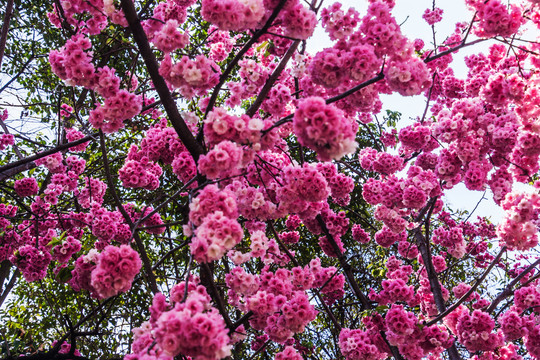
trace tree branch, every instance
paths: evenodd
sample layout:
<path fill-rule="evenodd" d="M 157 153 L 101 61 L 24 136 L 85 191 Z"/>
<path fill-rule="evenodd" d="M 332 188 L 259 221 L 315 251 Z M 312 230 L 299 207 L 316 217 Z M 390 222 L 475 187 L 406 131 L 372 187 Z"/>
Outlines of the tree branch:
<path fill-rule="evenodd" d="M 273 22 L 287 1 L 288 0 L 280 0 L 279 4 L 275 8 L 270 16 L 264 26 L 255 33 L 251 38 L 242 48 L 235 57 L 229 64 L 225 70 L 220 77 L 220 81 L 214 88 L 207 107 L 205 113 L 205 119 L 208 114 L 213 108 L 217 99 L 219 92 L 223 85 L 226 81 L 234 68 L 247 51 L 251 48 L 251 46 L 257 42 L 260 37 L 266 33 L 266 32 L 271 26 Z"/>
<path fill-rule="evenodd" d="M 246 112 L 249 117 L 253 117 L 265 99 L 267 95 L 285 68 L 288 62 L 296 50 L 301 41 L 295 40 L 291 45 L 272 74 L 268 79 L 260 92 L 254 102 Z"/>
<path fill-rule="evenodd" d="M 103 132 L 100 129 L 100 144 L 103 158 L 104 168 L 108 184 L 117 207 L 123 216 L 125 221 L 130 227 L 133 230 L 133 223 L 129 215 L 126 211 L 116 191 L 116 187 L 112 178 L 107 155 L 107 151 Z M 147 254 L 143 243 L 136 230 L 132 234 L 138 248 L 145 271 L 146 277 L 152 293 L 155 294 L 159 292 L 157 285 L 155 276 L 152 270 L 152 266 Z"/>
<path fill-rule="evenodd" d="M 0 40 L 0 70 L 1 68 L 2 62 L 6 45 L 9 26 L 13 10 L 14 0 L 8 0 L 5 12 L 1 31 Z"/>
<path fill-rule="evenodd" d="M 329 232 L 323 219 L 321 215 L 317 215 L 318 222 L 330 243 L 334 251 L 337 256 L 338 260 L 344 271 L 344 273 L 351 288 L 359 300 L 362 304 L 361 310 L 366 310 L 372 308 L 369 300 L 364 293 L 360 290 L 359 286 L 354 277 L 351 266 L 347 261 L 344 256 L 341 252 L 333 236 Z"/>
<path fill-rule="evenodd" d="M 9 282 L 6 286 L 2 293 L 0 295 L 0 306 L 1 306 L 13 288 L 15 284 L 17 279 L 20 275 L 20 270 L 16 269 Z"/>
<path fill-rule="evenodd" d="M 432 260 L 431 252 L 429 246 L 429 241 L 421 232 L 422 225 L 421 225 L 415 229 L 414 236 L 418 245 L 418 248 L 421 254 L 427 274 L 434 299 L 439 313 L 443 313 L 446 309 L 446 307 L 441 288 Z M 429 220 L 437 198 L 433 197 L 420 212 L 416 219 L 418 222 L 424 215 L 427 211 L 425 222 L 426 230 L 429 225 Z M 454 343 L 447 350 L 450 360 L 461 360 L 461 357 Z"/>
<path fill-rule="evenodd" d="M 532 270 L 538 265 L 540 264 L 540 258 L 536 261 L 530 265 L 508 284 L 506 288 L 494 299 L 490 305 L 486 310 L 487 314 L 493 312 L 499 303 L 507 297 L 513 294 L 512 288 L 528 273 Z"/>
<path fill-rule="evenodd" d="M 210 267 L 206 262 L 200 265 L 201 271 L 201 282 L 205 284 L 218 309 L 224 320 L 228 329 L 232 330 L 234 326 L 227 312 L 222 298 L 213 279 L 213 273 Z"/>
<path fill-rule="evenodd" d="M 0 167 L 0 181 L 12 175 L 5 176 L 7 171 L 27 164 L 34 161 L 50 155 L 60 151 L 66 150 L 70 148 L 91 140 L 95 140 L 96 134 L 92 134 L 78 140 L 71 142 L 59 145 L 51 149 L 42 152 L 32 156 L 27 157 L 21 160 L 16 161 Z"/>
<path fill-rule="evenodd" d="M 498 262 L 506 250 L 506 246 L 504 246 L 496 257 L 491 263 L 481 276 L 475 283 L 458 301 L 441 313 L 435 318 L 427 323 L 426 326 L 430 326 L 440 321 L 449 314 L 453 311 L 469 298 L 469 297 L 485 279 L 489 273 Z"/>
<path fill-rule="evenodd" d="M 136 43 L 143 58 L 155 88 L 162 102 L 169 119 L 171 123 L 181 140 L 188 150 L 196 163 L 201 155 L 204 154 L 204 149 L 197 141 L 187 126 L 183 118 L 179 112 L 176 104 L 163 77 L 159 73 L 159 66 L 138 17 L 132 0 L 121 0 L 121 5 Z"/>

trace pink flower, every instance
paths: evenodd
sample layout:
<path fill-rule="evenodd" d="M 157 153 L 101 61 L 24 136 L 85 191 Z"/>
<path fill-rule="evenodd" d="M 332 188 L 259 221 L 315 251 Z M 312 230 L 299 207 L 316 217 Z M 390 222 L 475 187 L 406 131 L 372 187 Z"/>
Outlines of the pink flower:
<path fill-rule="evenodd" d="M 302 100 L 299 104 L 298 108 L 293 117 L 293 127 L 300 143 L 311 148 L 316 151 L 320 160 L 327 161 L 340 158 L 346 154 L 354 151 L 357 145 L 355 141 L 355 129 L 352 123 L 344 116 L 343 112 L 331 105 L 326 105 L 324 99 L 317 97 L 311 97 Z"/>

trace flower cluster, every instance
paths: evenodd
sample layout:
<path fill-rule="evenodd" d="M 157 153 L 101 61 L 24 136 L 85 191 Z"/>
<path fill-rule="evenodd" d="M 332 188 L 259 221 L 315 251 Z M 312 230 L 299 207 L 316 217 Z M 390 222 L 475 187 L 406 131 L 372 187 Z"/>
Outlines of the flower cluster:
<path fill-rule="evenodd" d="M 0 151 L 5 149 L 9 146 L 15 145 L 14 144 L 14 136 L 11 134 L 1 134 L 0 137 Z"/>
<path fill-rule="evenodd" d="M 304 211 L 307 207 L 309 202 L 319 202 L 324 200 L 328 197 L 330 192 L 325 177 L 313 166 L 306 163 L 303 167 L 295 166 L 287 166 L 283 171 L 282 177 L 283 179 L 283 186 L 278 191 L 278 198 L 280 202 L 280 207 L 288 212 L 293 213 Z"/>
<path fill-rule="evenodd" d="M 216 260 L 220 258 L 229 250 L 241 241 L 243 236 L 243 232 L 242 228 L 236 219 L 238 214 L 237 206 L 235 197 L 233 193 L 227 190 L 220 190 L 214 185 L 209 185 L 203 189 L 199 195 L 190 203 L 190 220 L 193 225 L 197 226 L 194 233 L 195 236 L 190 245 L 191 251 L 195 259 L 200 262 L 208 262 Z"/>
<path fill-rule="evenodd" d="M 503 344 L 503 339 L 501 333 L 493 333 L 495 325 L 494 321 L 490 315 L 479 310 L 475 310 L 470 315 L 468 311 L 464 311 L 459 318 L 456 327 L 458 339 L 469 351 L 492 351 Z"/>
<path fill-rule="evenodd" d="M 266 66 L 251 59 L 248 59 L 239 61 L 239 74 L 241 81 L 239 82 L 229 82 L 228 85 L 231 92 L 231 95 L 227 102 L 231 106 L 240 104 L 240 99 L 248 98 L 257 95 L 269 76 L 273 66 Z"/>
<path fill-rule="evenodd" d="M 356 329 L 352 330 L 347 328 L 341 330 L 339 338 L 339 344 L 340 350 L 347 360 L 381 360 L 386 358 L 389 351 L 382 340 L 379 335 L 375 335 L 373 332 Z"/>
<path fill-rule="evenodd" d="M 91 43 L 89 39 L 83 35 L 79 34 L 69 39 L 60 51 L 52 50 L 49 55 L 49 62 L 54 73 L 63 80 L 67 82 L 71 85 L 77 85 L 89 88 L 95 87 L 96 78 L 95 69 L 92 63 L 91 53 L 85 51 L 91 48 Z"/>
<path fill-rule="evenodd" d="M 399 301 L 410 303 L 414 298 L 414 288 L 411 286 L 407 286 L 407 282 L 410 274 L 412 273 L 412 268 L 409 266 L 404 266 L 396 265 L 402 263 L 394 257 L 391 257 L 387 262 L 387 267 L 388 271 L 387 275 L 388 279 L 382 281 L 382 290 L 378 293 L 372 289 L 369 295 L 370 299 L 377 302 L 381 305 L 393 304 Z"/>
<path fill-rule="evenodd" d="M 191 251 L 195 259 L 200 262 L 208 262 L 220 259 L 225 253 L 241 241 L 243 236 L 243 232 L 239 223 L 234 219 L 226 217 L 221 211 L 216 211 L 205 217 L 200 225 L 196 228 L 194 237 L 190 245 Z"/>
<path fill-rule="evenodd" d="M 190 98 L 196 95 L 201 95 L 205 94 L 207 90 L 218 84 L 220 73 L 219 67 L 213 61 L 202 55 L 199 55 L 193 60 L 187 56 L 183 56 L 179 61 L 173 64 L 170 54 L 166 54 L 160 66 L 159 73 L 171 86 L 180 90 L 183 95 Z"/>
<path fill-rule="evenodd" d="M 142 263 L 137 252 L 127 245 L 121 245 L 120 247 L 110 246 L 105 247 L 104 251 L 95 258 L 96 266 L 91 273 L 91 285 L 95 290 L 100 298 L 104 299 L 128 291 L 131 287 L 133 280 L 140 270 Z"/>
<path fill-rule="evenodd" d="M 283 84 L 277 83 L 269 92 L 267 97 L 261 106 L 261 109 L 270 114 L 276 116 L 280 116 L 287 112 L 287 105 L 291 102 L 293 98 L 291 94 L 292 92 L 290 88 Z"/>
<path fill-rule="evenodd" d="M 223 141 L 218 144 L 205 155 L 201 156 L 198 163 L 199 172 L 211 179 L 223 178 L 236 175 L 242 166 L 244 151 L 241 147 L 230 141 Z"/>
<path fill-rule="evenodd" d="M 26 281 L 31 282 L 42 279 L 47 275 L 47 268 L 52 258 L 50 253 L 47 248 L 41 246 L 37 247 L 33 245 L 24 245 L 15 251 L 13 255 L 9 259 L 10 262 L 16 265 L 24 277 Z"/>
<path fill-rule="evenodd" d="M 402 170 L 404 165 L 403 160 L 401 157 L 384 152 L 378 152 L 377 150 L 367 147 L 360 151 L 359 158 L 360 163 L 362 167 L 366 170 L 371 171 L 375 171 L 386 175 L 390 175 Z"/>
<path fill-rule="evenodd" d="M 259 130 L 262 130 L 264 125 L 262 120 L 257 118 L 250 119 L 247 115 L 237 116 L 228 114 L 224 108 L 216 108 L 211 112 L 210 112 L 204 122 L 204 133 L 208 143 L 215 145 L 222 141 L 227 140 L 241 144 L 258 143 L 261 135 Z"/>
<path fill-rule="evenodd" d="M 36 179 L 32 178 L 22 178 L 24 179 L 16 180 L 14 184 L 14 189 L 17 194 L 18 195 L 22 197 L 37 195 L 38 191 L 39 191 L 39 187 Z"/>
<path fill-rule="evenodd" d="M 85 180 L 86 184 L 84 188 L 78 192 L 78 200 L 80 204 L 83 208 L 90 208 L 93 203 L 102 204 L 106 192 L 107 186 L 103 181 L 93 178 L 87 177 Z"/>
<path fill-rule="evenodd" d="M 90 112 L 89 122 L 97 129 L 101 129 L 104 133 L 112 133 L 117 131 L 124 127 L 123 121 L 131 118 L 140 113 L 142 106 L 142 97 L 131 93 L 123 89 L 118 91 L 115 95 L 106 99 L 104 105 L 98 104 L 96 108 Z"/>
<path fill-rule="evenodd" d="M 58 152 L 47 156 L 34 161 L 36 165 L 40 166 L 41 165 L 45 166 L 51 173 L 62 173 L 66 171 L 66 167 L 63 163 L 63 158 L 62 153 Z"/>
<path fill-rule="evenodd" d="M 268 271 L 268 267 L 266 267 L 261 274 L 259 278 L 259 286 L 257 291 L 251 296 L 245 296 L 246 309 L 253 311 L 254 316 L 250 321 L 251 326 L 259 330 L 263 330 L 268 334 L 270 339 L 279 343 L 283 343 L 292 337 L 296 333 L 304 332 L 304 327 L 311 321 L 315 319 L 317 312 L 310 303 L 305 290 L 314 284 L 310 281 L 304 282 L 304 286 L 300 286 L 300 290 L 295 290 L 294 284 L 299 285 L 300 281 L 298 275 L 307 275 L 309 278 L 310 269 L 303 269 L 299 268 L 292 272 L 281 268 L 274 273 Z M 305 270 L 309 274 L 304 274 Z"/>
<path fill-rule="evenodd" d="M 275 360 L 301 360 L 303 359 L 301 355 L 296 351 L 294 347 L 290 346 L 286 346 L 283 350 L 283 351 L 276 353 L 275 358 Z"/>
<path fill-rule="evenodd" d="M 436 23 L 440 22 L 442 19 L 443 10 L 439 8 L 434 8 L 433 10 L 427 9 L 424 12 L 422 17 L 429 25 L 433 25 Z"/>
<path fill-rule="evenodd" d="M 142 151 L 139 151 L 136 145 L 132 145 L 128 154 L 128 156 L 123 166 L 118 173 L 120 179 L 125 187 L 138 188 L 144 188 L 150 190 L 156 190 L 159 186 L 159 178 L 162 173 L 161 167 L 157 164 L 150 161 L 148 157 L 144 156 Z"/>
<path fill-rule="evenodd" d="M 88 217 L 92 232 L 100 241 L 95 244 L 96 248 L 101 249 L 105 247 L 113 239 L 121 242 L 125 241 L 124 237 L 127 235 L 129 238 L 129 227 L 126 235 L 126 229 L 127 224 L 123 224 L 123 217 L 119 211 L 109 211 L 97 204 L 93 203 Z"/>
<path fill-rule="evenodd" d="M 90 2 L 79 0 L 73 1 L 63 1 L 53 4 L 53 11 L 47 14 L 49 20 L 56 28 L 62 28 L 62 21 L 67 21 L 68 24 L 81 29 L 81 33 L 87 33 L 93 35 L 97 35 L 107 26 L 108 22 L 107 16 L 112 21 L 119 24 L 124 23 L 123 13 L 116 10 L 112 2 L 104 1 L 94 1 Z M 83 14 L 88 16 L 83 21 Z M 61 9 L 57 6 L 60 5 Z"/>
<path fill-rule="evenodd" d="M 79 131 L 74 128 L 68 128 L 70 129 L 66 129 L 66 137 L 69 142 L 72 142 L 83 138 L 86 136 L 81 132 Z M 81 144 L 70 148 L 70 151 L 76 152 L 80 152 L 84 151 L 87 147 L 89 143 L 90 142 L 85 142 Z"/>
<path fill-rule="evenodd" d="M 188 7 L 194 4 L 195 0 L 183 0 L 181 1 L 168 1 L 159 3 L 153 10 L 153 15 L 150 19 L 142 21 L 143 28 L 149 40 L 153 42 L 159 48 L 162 41 L 169 43 L 167 44 L 179 43 L 185 41 L 185 34 L 182 34 L 175 28 L 186 21 L 187 17 L 187 11 Z M 168 39 L 164 39 L 167 35 L 172 37 Z"/>
<path fill-rule="evenodd" d="M 184 32 L 180 32 L 178 29 L 179 24 L 177 20 L 172 19 L 167 21 L 160 31 L 156 32 L 153 38 L 153 42 L 157 49 L 161 50 L 165 53 L 169 53 L 173 51 L 178 49 L 183 48 L 189 43 L 189 38 L 188 34 Z"/>
<path fill-rule="evenodd" d="M 426 64 L 421 59 L 412 57 L 404 61 L 392 61 L 385 65 L 384 75 L 389 87 L 393 90 L 404 96 L 408 96 L 417 95 L 428 89 L 431 85 L 431 75 Z"/>
<path fill-rule="evenodd" d="M 216 309 L 211 306 L 210 299 L 203 286 L 196 285 L 198 278 L 188 284 L 181 283 L 172 289 L 170 303 L 167 303 L 164 295 L 160 293 L 156 294 L 150 309 L 151 316 L 150 321 L 144 323 L 141 327 L 134 329 L 134 341 L 132 347 L 132 354 L 127 355 L 125 359 L 137 359 L 141 356 L 151 355 L 157 358 L 164 358 L 175 357 L 181 354 L 196 360 L 214 360 L 221 359 L 230 355 L 231 347 L 227 329 L 223 318 Z M 184 290 L 187 285 L 187 295 L 184 299 Z"/>
<path fill-rule="evenodd" d="M 479 21 L 475 32 L 480 36 L 485 37 L 500 36 L 509 37 L 516 33 L 525 20 L 522 15 L 520 7 L 516 5 L 512 5 L 508 6 L 504 4 L 499 0 L 490 0 L 486 2 L 475 2 L 473 6 L 477 13 Z"/>
<path fill-rule="evenodd" d="M 209 30 L 210 35 L 209 40 L 210 51 L 209 58 L 217 62 L 225 60 L 228 57 L 232 50 L 234 45 L 234 40 L 230 36 L 228 31 L 219 31 L 215 26 L 211 26 Z"/>
<path fill-rule="evenodd" d="M 277 206 L 270 200 L 267 193 L 262 188 L 258 188 L 248 185 L 246 181 L 241 181 L 235 180 L 225 188 L 229 190 L 235 194 L 237 198 L 237 204 L 239 213 L 247 219 L 252 219 L 265 220 L 277 218 L 280 214 L 277 210 Z"/>
<path fill-rule="evenodd" d="M 202 0 L 201 14 L 205 20 L 215 25 L 221 30 L 230 30 L 237 31 L 251 29 L 257 26 L 265 14 L 265 8 L 262 0 L 251 0 L 247 1 L 233 0 Z"/>
<path fill-rule="evenodd" d="M 536 211 L 540 205 L 540 196 L 538 193 L 510 192 L 501 203 L 502 207 L 505 211 L 505 215 L 502 221 L 497 228 L 497 234 L 503 243 L 511 249 L 522 250 L 526 250 L 532 248 L 538 244 L 538 229 L 536 223 L 538 219 L 538 211 Z"/>
<path fill-rule="evenodd" d="M 65 263 L 75 254 L 81 250 L 81 242 L 72 236 L 67 236 L 65 240 L 60 244 L 54 247 L 52 254 L 52 259 L 57 261 L 61 263 Z"/>
<path fill-rule="evenodd" d="M 346 12 L 341 9 L 342 3 L 337 2 L 326 8 L 321 11 L 322 24 L 332 40 L 340 39 L 344 39 L 352 34 L 358 24 L 359 14 L 354 8 L 349 8 Z"/>
<path fill-rule="evenodd" d="M 421 125 L 419 122 L 414 124 L 403 128 L 399 131 L 399 140 L 402 145 L 413 150 L 421 150 L 427 145 L 431 138 L 431 131 L 429 127 Z"/>
<path fill-rule="evenodd" d="M 319 159 L 323 161 L 328 161 L 334 159 L 339 159 L 346 154 L 353 152 L 358 144 L 355 141 L 355 129 L 352 123 L 344 116 L 343 112 L 331 105 L 326 105 L 324 99 L 317 97 L 310 97 L 302 100 L 299 104 L 293 118 L 293 127 L 299 141 L 303 146 L 307 146 L 316 151 Z"/>
<path fill-rule="evenodd" d="M 216 185 L 208 185 L 200 193 L 190 204 L 190 211 L 189 218 L 192 223 L 196 226 L 200 225 L 206 216 L 216 211 L 220 211 L 225 216 L 229 218 L 237 218 L 238 216 L 236 201 L 234 194 L 226 190 L 220 190 Z"/>
<path fill-rule="evenodd" d="M 305 40 L 312 36 L 317 24 L 317 20 L 315 12 L 301 4 L 299 1 L 295 4 L 288 7 L 281 12 L 281 20 L 284 27 L 284 35 L 296 39 Z"/>
<path fill-rule="evenodd" d="M 352 45 L 349 50 L 336 47 L 324 49 L 323 51 L 317 53 L 311 61 L 308 69 L 313 83 L 317 84 L 329 89 L 343 90 L 342 84 L 348 80 L 356 81 L 357 82 L 366 80 L 374 76 L 381 67 L 381 59 L 376 56 L 373 46 L 366 44 Z M 362 97 L 367 97 L 374 88 L 368 86 L 360 91 Z M 360 108 L 361 98 L 356 99 L 357 95 L 352 94 L 353 101 Z M 343 104 L 341 101 L 337 104 Z"/>

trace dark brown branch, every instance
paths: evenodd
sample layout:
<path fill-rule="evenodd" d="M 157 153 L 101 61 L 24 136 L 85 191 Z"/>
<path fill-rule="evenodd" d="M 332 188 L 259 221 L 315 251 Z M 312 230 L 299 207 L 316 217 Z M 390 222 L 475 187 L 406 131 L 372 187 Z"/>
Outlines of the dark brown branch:
<path fill-rule="evenodd" d="M 9 275 L 11 270 L 12 265 L 10 261 L 8 260 L 4 260 L 0 262 L 0 292 L 2 288 L 5 281 Z M 0 304 L 1 306 L 1 301 Z"/>
<path fill-rule="evenodd" d="M 514 279 L 510 282 L 502 292 L 495 298 L 485 312 L 489 313 L 493 312 L 499 303 L 507 297 L 513 294 L 512 288 L 528 273 L 540 264 L 540 259 L 539 259 L 530 265 L 524 270 Z"/>
<path fill-rule="evenodd" d="M 436 306 L 440 313 L 444 312 L 446 309 L 444 300 L 442 294 L 441 286 L 438 280 L 436 272 L 433 265 L 431 252 L 427 243 L 428 241 L 422 233 L 419 227 L 415 232 L 414 236 L 421 254 L 430 284 L 432 294 L 433 294 Z"/>
<path fill-rule="evenodd" d="M 233 329 L 234 325 L 231 320 L 226 310 L 224 302 L 222 297 L 213 279 L 213 273 L 208 264 L 204 263 L 200 265 L 201 271 L 201 283 L 203 283 L 209 292 L 225 322 L 228 329 Z"/>
<path fill-rule="evenodd" d="M 255 314 L 250 310 L 239 319 L 233 324 L 231 330 L 230 328 L 230 332 L 234 332 L 237 328 L 244 324 L 248 322 L 248 320 Z"/>
<path fill-rule="evenodd" d="M 381 71 L 378 75 L 342 93 L 326 100 L 326 103 L 329 104 L 336 102 L 362 89 L 383 79 L 384 75 Z"/>
<path fill-rule="evenodd" d="M 255 352 L 249 359 L 250 360 L 254 360 L 268 345 L 271 341 L 272 340 L 268 340 L 258 349 Z"/>
<path fill-rule="evenodd" d="M 264 136 L 272 130 L 282 125 L 291 121 L 292 121 L 293 117 L 294 117 L 294 113 L 292 114 L 290 114 L 283 118 L 277 121 L 271 126 L 267 129 L 261 131 L 262 135 L 263 136 Z"/>
<path fill-rule="evenodd" d="M 506 247 L 504 246 L 496 257 L 491 263 L 481 276 L 469 290 L 455 303 L 449 307 L 435 318 L 427 323 L 426 326 L 430 326 L 440 321 L 453 311 L 469 298 L 469 297 L 478 287 L 482 283 L 493 268 L 499 261 L 502 256 L 506 250 Z"/>
<path fill-rule="evenodd" d="M 22 172 L 29 170 L 38 166 L 35 163 L 31 162 L 30 163 L 24 164 L 11 169 L 0 173 L 0 181 L 7 179 Z"/>
<path fill-rule="evenodd" d="M 18 277 L 19 277 L 20 273 L 18 269 L 16 269 L 9 282 L 6 286 L 2 293 L 0 295 L 0 306 L 1 306 L 13 288 L 15 284 Z"/>
<path fill-rule="evenodd" d="M 27 157 L 21 160 L 10 163 L 1 167 L 0 168 L 0 180 L 6 179 L 4 176 L 6 171 L 29 163 L 42 158 L 60 151 L 66 150 L 70 148 L 91 140 L 94 140 L 97 134 L 92 134 L 78 140 L 71 142 L 59 145 L 51 149 L 42 152 L 32 156 Z"/>
<path fill-rule="evenodd" d="M 392 346 L 388 341 L 386 337 L 386 335 L 382 330 L 380 333 L 382 338 L 390 349 L 393 356 L 396 360 L 404 360 L 403 356 L 400 354 L 398 349 L 396 346 Z"/>
<path fill-rule="evenodd" d="M 462 42 L 462 43 L 454 47 L 450 48 L 435 55 L 429 57 L 424 60 L 425 63 L 428 63 L 437 59 L 444 56 L 448 55 L 461 49 L 482 42 L 489 40 L 490 40 L 490 38 L 487 38 L 483 39 L 479 39 L 466 43 Z"/>
<path fill-rule="evenodd" d="M 317 215 L 317 220 L 323 231 L 330 243 L 337 257 L 340 264 L 344 271 L 344 273 L 351 288 L 359 300 L 362 304 L 361 310 L 366 310 L 371 308 L 371 304 L 365 294 L 360 289 L 358 284 L 355 279 L 353 274 L 351 265 L 348 263 L 336 242 L 334 238 L 329 232 L 323 219 L 321 215 Z"/>
<path fill-rule="evenodd" d="M 186 124 L 180 113 L 163 77 L 159 73 L 159 66 L 138 17 L 132 0 L 121 0 L 121 5 L 136 43 L 143 58 L 153 83 L 173 127 L 184 144 L 192 156 L 196 163 L 204 151 L 203 147 L 198 143 Z"/>
<path fill-rule="evenodd" d="M 27 67 L 34 59 L 34 58 L 32 55 L 22 66 L 18 73 L 16 74 L 7 82 L 0 88 L 0 93 L 1 93 L 6 89 L 14 82 L 18 79 L 19 76 L 23 74 Z M 1 63 L 0 65 L 1 67 Z"/>
<path fill-rule="evenodd" d="M 155 263 L 152 268 L 153 270 L 157 269 L 160 265 L 166 261 L 168 257 L 174 254 L 174 253 L 182 248 L 188 244 L 187 240 L 181 243 L 181 244 L 170 250 L 164 255 L 163 254 L 162 258 Z"/>
<path fill-rule="evenodd" d="M 13 10 L 14 0 L 8 0 L 5 12 L 1 31 L 0 40 L 0 70 L 1 68 L 2 62 L 6 45 L 9 26 Z"/>
<path fill-rule="evenodd" d="M 429 246 L 429 240 L 422 234 L 421 225 L 415 229 L 414 234 L 418 248 L 421 254 L 427 274 L 433 296 L 439 313 L 443 313 L 446 309 L 445 301 L 442 294 L 442 290 L 433 264 L 431 252 Z M 426 213 L 425 224 L 427 233 L 430 219 L 437 198 L 433 197 L 424 207 L 416 218 L 417 222 L 421 220 Z M 450 360 L 461 360 L 461 357 L 454 343 L 447 349 L 448 355 Z"/>
<path fill-rule="evenodd" d="M 260 37 L 266 33 L 287 1 L 288 0 L 280 0 L 279 4 L 275 8 L 270 16 L 264 26 L 255 33 L 251 38 L 242 48 L 237 54 L 227 67 L 220 77 L 219 82 L 214 88 L 207 107 L 205 113 L 205 118 L 213 108 L 217 99 L 220 90 L 237 64 L 244 55 L 250 49 L 252 45 L 256 43 Z M 122 0 L 122 4 L 125 0 Z"/>
<path fill-rule="evenodd" d="M 293 42 L 270 77 L 268 79 L 260 92 L 254 102 L 246 112 L 249 117 L 253 117 L 265 99 L 267 95 L 285 68 L 288 62 L 296 50 L 301 41 L 298 40 Z"/>

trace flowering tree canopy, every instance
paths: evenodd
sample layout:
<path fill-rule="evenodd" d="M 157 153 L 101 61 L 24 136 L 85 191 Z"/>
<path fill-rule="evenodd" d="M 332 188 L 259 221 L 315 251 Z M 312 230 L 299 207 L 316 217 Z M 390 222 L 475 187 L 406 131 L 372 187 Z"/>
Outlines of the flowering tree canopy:
<path fill-rule="evenodd" d="M 2 115 L 0 119 L 0 359 L 124 359 L 128 360 L 309 359 L 380 360 L 460 359 L 493 360 L 540 359 L 540 261 L 538 242 L 540 203 L 540 44 L 534 37 L 540 26 L 540 1 L 464 0 L 469 10 L 448 34 L 436 31 L 445 14 L 434 1 L 419 20 L 432 30 L 432 43 L 406 36 L 394 13 L 394 0 L 369 0 L 362 11 L 321 0 L 55 0 L 45 10 L 39 2 L 6 0 L 0 43 Z M 498 223 L 449 207 L 447 193 L 460 185 L 471 194 L 489 191 L 504 214 Z M 388 94 L 423 99 L 425 106 L 413 110 L 414 119 L 400 120 L 400 110 L 383 99 Z M 39 134 L 13 117 L 16 106 L 22 106 L 26 116 L 37 116 L 50 130 Z M 314 32 L 321 27 L 333 42 L 323 50 L 310 50 Z M 464 64 L 456 59 L 466 49 Z"/>

